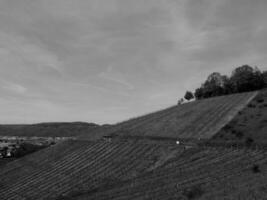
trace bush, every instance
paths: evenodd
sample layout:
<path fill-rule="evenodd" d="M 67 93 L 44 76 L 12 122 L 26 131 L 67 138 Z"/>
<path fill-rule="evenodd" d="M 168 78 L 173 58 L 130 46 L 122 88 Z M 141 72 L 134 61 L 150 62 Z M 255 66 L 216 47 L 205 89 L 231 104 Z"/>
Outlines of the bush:
<path fill-rule="evenodd" d="M 237 131 L 235 135 L 237 136 L 235 137 L 242 138 L 244 134 L 240 131 Z"/>
<path fill-rule="evenodd" d="M 253 144 L 254 140 L 251 138 L 249 136 L 246 140 L 246 142 L 245 142 L 247 147 L 249 147 Z"/>
<path fill-rule="evenodd" d="M 257 164 L 253 165 L 252 170 L 254 173 L 259 173 L 260 171 L 259 165 L 255 165 Z"/>
<path fill-rule="evenodd" d="M 184 98 L 188 101 L 189 101 L 194 98 L 194 96 L 192 92 L 188 91 L 187 91 L 184 96 Z"/>
<path fill-rule="evenodd" d="M 194 186 L 190 188 L 186 189 L 183 191 L 183 195 L 187 197 L 189 199 L 194 199 L 198 198 L 202 196 L 204 192 L 200 185 L 195 185 L 197 186 Z"/>
<path fill-rule="evenodd" d="M 258 104 L 259 103 L 263 103 L 264 101 L 264 99 L 260 98 L 261 99 L 257 99 Z"/>
<path fill-rule="evenodd" d="M 255 108 L 256 106 L 254 104 L 250 103 L 248 105 L 249 108 Z"/>
<path fill-rule="evenodd" d="M 46 147 L 46 146 L 35 145 L 33 144 L 27 143 L 24 143 L 20 144 L 19 148 L 18 148 L 14 150 L 16 151 L 12 152 L 14 157 L 18 158 L 26 155 L 37 151 Z"/>
<path fill-rule="evenodd" d="M 228 131 L 232 130 L 233 127 L 230 125 L 228 124 L 224 126 L 223 129 L 223 130 Z"/>

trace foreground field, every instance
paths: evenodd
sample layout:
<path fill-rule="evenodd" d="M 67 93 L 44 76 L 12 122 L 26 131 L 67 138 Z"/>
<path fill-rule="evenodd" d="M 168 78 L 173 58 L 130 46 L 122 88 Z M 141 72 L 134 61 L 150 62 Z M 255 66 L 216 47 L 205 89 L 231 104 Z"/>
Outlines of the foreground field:
<path fill-rule="evenodd" d="M 94 190 L 104 185 L 114 183 L 136 177 L 139 174 L 156 169 L 175 156 L 180 154 L 185 150 L 181 147 L 164 145 L 130 142 L 116 142 L 116 143 L 101 141 L 96 142 L 80 141 L 67 141 L 12 162 L 0 169 L 0 193 L 1 199 L 53 199 L 83 191 Z"/>
<path fill-rule="evenodd" d="M 196 147 L 185 150 L 183 146 L 132 141 L 116 142 L 99 141 L 95 142 L 81 141 L 67 141 L 57 145 L 12 162 L 0 168 L 0 195 L 2 200 L 13 199 L 21 200 L 40 199 L 76 199 L 80 200 L 85 199 L 109 200 L 114 199 L 194 199 L 232 199 L 264 199 L 267 194 L 267 151 L 260 149 L 251 149 Z"/>
<path fill-rule="evenodd" d="M 212 200 L 217 199 L 230 199 L 234 200 L 239 199 L 246 200 L 257 199 L 261 200 L 266 199 L 267 193 L 267 153 L 262 150 L 236 149 L 218 148 L 206 148 L 198 149 L 189 150 L 182 155 L 177 156 L 169 161 L 163 166 L 151 172 L 148 172 L 135 178 L 104 187 L 100 187 L 98 190 L 85 192 L 65 199 L 74 199 L 78 200 L 93 199 L 101 200 L 122 199 L 128 200 L 133 199 L 151 199 L 155 200 L 170 199 L 208 199 Z"/>

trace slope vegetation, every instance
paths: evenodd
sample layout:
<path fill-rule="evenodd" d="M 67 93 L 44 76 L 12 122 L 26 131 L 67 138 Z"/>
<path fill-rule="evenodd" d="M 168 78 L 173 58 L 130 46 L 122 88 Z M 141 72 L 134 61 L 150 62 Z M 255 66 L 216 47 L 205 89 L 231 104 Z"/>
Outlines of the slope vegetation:
<path fill-rule="evenodd" d="M 54 199 L 70 195 L 72 196 L 83 191 L 96 191 L 99 187 L 116 183 L 120 181 L 131 179 L 142 173 L 152 171 L 162 166 L 170 159 L 180 154 L 185 150 L 182 147 L 143 143 L 129 142 L 115 142 L 117 143 L 102 141 L 93 142 L 85 141 L 73 141 L 69 140 L 56 145 L 47 149 L 43 150 L 7 164 L 0 169 L 0 194 L 1 200 L 12 199 Z"/>
<path fill-rule="evenodd" d="M 106 135 L 124 137 L 152 137 L 189 139 L 187 138 L 196 139 L 206 139 L 210 138 L 215 134 L 237 114 L 241 110 L 256 96 L 257 92 L 252 92 L 248 93 L 244 93 L 225 96 L 201 100 L 173 107 L 154 113 L 114 125 L 106 128 L 101 128 L 93 130 L 89 135 L 97 138 Z M 80 138 L 88 138 L 86 135 Z"/>
<path fill-rule="evenodd" d="M 263 145 L 267 144 L 267 90 L 262 90 L 246 107 L 246 108 L 239 112 L 231 121 L 231 122 L 226 125 L 211 139 L 210 143 L 235 144 L 242 144 L 248 146 L 259 145 Z"/>
<path fill-rule="evenodd" d="M 151 199 L 155 200 L 170 199 L 211 199 L 240 199 L 244 200 L 259 199 L 265 199 L 267 194 L 267 155 L 266 151 L 260 150 L 216 148 L 205 148 L 190 150 L 185 154 L 178 156 L 171 160 L 163 166 L 151 172 L 146 173 L 133 179 L 124 181 L 117 184 L 110 185 L 109 187 L 103 187 L 92 193 L 85 192 L 72 198 L 70 197 L 65 199 L 86 200 L 94 199 L 101 200 L 106 200 L 117 199 L 124 200 Z"/>
<path fill-rule="evenodd" d="M 3 200 L 53 199 L 58 200 L 77 200 L 90 199 L 105 200 L 118 199 L 122 200 L 139 199 L 233 199 L 264 199 L 267 194 L 267 153 L 264 149 L 230 148 L 219 147 L 215 148 L 207 147 L 199 147 L 186 150 L 178 145 L 169 145 L 141 142 L 111 142 L 99 141 L 95 142 L 85 141 L 66 141 L 57 145 L 8 164 L 0 169 L 0 195 Z"/>

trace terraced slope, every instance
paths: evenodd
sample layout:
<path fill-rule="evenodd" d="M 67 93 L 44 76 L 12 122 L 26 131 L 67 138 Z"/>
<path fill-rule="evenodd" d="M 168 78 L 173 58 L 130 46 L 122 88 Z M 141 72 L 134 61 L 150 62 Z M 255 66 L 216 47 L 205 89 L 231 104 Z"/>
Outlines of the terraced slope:
<path fill-rule="evenodd" d="M 134 137 L 151 137 L 180 138 L 184 139 L 188 138 L 201 139 L 206 139 L 210 138 L 222 128 L 227 123 L 241 110 L 256 96 L 256 92 L 237 94 L 213 98 L 193 102 L 173 107 L 154 113 L 114 125 L 107 128 L 101 128 L 94 130 L 90 133 L 91 136 L 100 137 L 104 135 L 121 136 L 125 137 L 129 136 Z M 81 138 L 89 138 L 85 136 Z"/>
<path fill-rule="evenodd" d="M 244 200 L 259 199 L 266 199 L 267 193 L 267 152 L 262 150 L 211 148 L 191 150 L 183 155 L 170 160 L 167 164 L 150 173 L 143 174 L 142 176 L 107 187 L 99 188 L 98 191 L 85 193 L 67 199 L 84 200 L 94 199 L 101 200 L 106 200 L 117 199 L 115 200 L 148 199 L 158 200 L 167 199 L 208 199 L 212 200 L 217 199 L 240 199 Z"/>
<path fill-rule="evenodd" d="M 66 141 L 49 148 L 12 162 L 0 168 L 0 194 L 1 200 L 14 199 L 20 200 L 37 199 L 55 199 L 67 195 L 83 191 L 94 191 L 101 186 L 107 185 L 136 177 L 138 174 L 151 171 L 161 166 L 170 159 L 180 154 L 185 150 L 181 147 L 153 144 L 130 142 L 116 142 L 116 143 L 101 141 L 94 142 L 84 141 Z"/>

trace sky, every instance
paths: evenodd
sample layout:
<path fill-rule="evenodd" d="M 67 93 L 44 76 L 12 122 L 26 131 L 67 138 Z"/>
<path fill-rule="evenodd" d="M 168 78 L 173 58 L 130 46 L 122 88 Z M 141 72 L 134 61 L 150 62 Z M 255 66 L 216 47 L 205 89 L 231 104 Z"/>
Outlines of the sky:
<path fill-rule="evenodd" d="M 267 0 L 105 0 L 0 0 L 0 124 L 49 122 L 56 121 L 78 121 L 93 122 L 101 124 L 118 122 L 171 106 L 176 104 L 178 99 L 182 97 L 186 90 L 193 90 L 201 84 L 211 72 L 217 72 L 229 75 L 234 68 L 246 64 L 257 66 L 262 70 L 267 70 Z"/>

